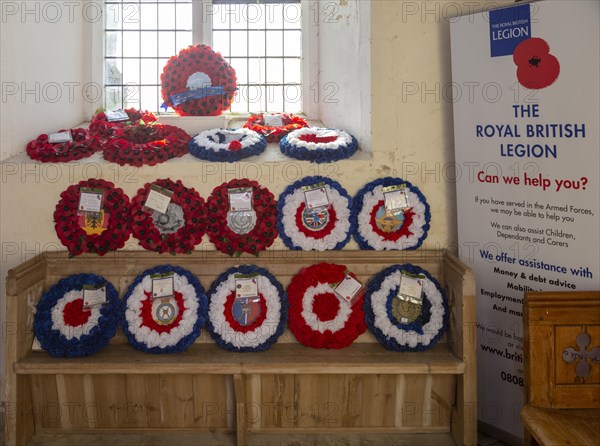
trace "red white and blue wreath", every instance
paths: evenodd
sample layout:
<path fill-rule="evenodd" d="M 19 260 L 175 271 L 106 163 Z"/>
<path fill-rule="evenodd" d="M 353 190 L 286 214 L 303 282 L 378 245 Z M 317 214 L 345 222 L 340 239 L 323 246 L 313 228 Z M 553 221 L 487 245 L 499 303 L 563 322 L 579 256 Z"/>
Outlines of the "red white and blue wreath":
<path fill-rule="evenodd" d="M 428 233 L 430 220 L 430 208 L 424 196 L 419 189 L 410 183 L 399 178 L 386 177 L 372 182 L 364 186 L 353 199 L 353 213 L 352 218 L 355 225 L 355 238 L 360 248 L 364 250 L 415 250 L 422 244 Z M 383 188 L 394 186 L 401 186 L 405 185 L 405 192 L 409 207 L 400 213 L 392 214 L 386 211 Z"/>
<path fill-rule="evenodd" d="M 356 139 L 347 132 L 341 130 L 322 128 L 309 127 L 296 130 L 283 137 L 280 143 L 280 150 L 286 155 L 296 159 L 309 161 L 319 163 L 328 163 L 351 157 L 358 150 L 358 143 Z"/>
<path fill-rule="evenodd" d="M 169 353 L 182 352 L 191 346 L 200 334 L 200 329 L 204 325 L 207 306 L 207 299 L 203 288 L 198 279 L 188 271 L 182 268 L 168 265 L 153 267 L 139 275 L 129 287 L 124 300 L 121 323 L 130 344 L 138 350 L 150 353 Z M 173 295 L 165 297 L 153 297 L 153 280 L 157 277 L 172 277 Z"/>
<path fill-rule="evenodd" d="M 189 144 L 189 152 L 194 156 L 200 159 L 219 162 L 235 162 L 253 156 L 261 154 L 265 149 L 267 145 L 267 141 L 263 136 L 256 132 L 245 128 L 235 130 L 221 129 L 213 129 L 202 132 L 193 138 Z"/>
<path fill-rule="evenodd" d="M 200 243 L 205 232 L 204 227 L 204 201 L 194 189 L 185 187 L 180 180 L 176 181 L 169 179 L 160 179 L 145 185 L 132 200 L 132 225 L 133 235 L 139 240 L 139 244 L 146 249 L 160 253 L 168 252 L 172 254 L 183 253 L 189 254 Z M 151 191 L 152 184 L 165 189 L 173 193 L 165 213 L 153 211 L 144 206 Z"/>
<path fill-rule="evenodd" d="M 119 318 L 120 302 L 117 291 L 112 284 L 102 277 L 94 274 L 77 274 L 60 280 L 46 291 L 38 304 L 34 319 L 34 332 L 42 348 L 53 356 L 58 357 L 78 357 L 92 355 L 105 347 L 116 332 Z M 85 308 L 83 301 L 83 292 L 84 286 L 90 286 L 94 288 L 104 288 L 106 293 L 106 303 Z"/>
<path fill-rule="evenodd" d="M 339 183 L 322 176 L 311 176 L 298 181 L 287 187 L 278 199 L 278 220 L 277 227 L 281 238 L 289 249 L 298 250 L 315 250 L 320 251 L 341 249 L 347 244 L 353 231 L 351 216 L 352 199 Z M 304 191 L 302 187 L 325 183 L 330 205 L 326 208 L 322 207 L 312 211 L 306 207 Z"/>
<path fill-rule="evenodd" d="M 417 266 L 409 264 L 392 266 L 380 272 L 371 280 L 367 286 L 364 303 L 365 320 L 370 330 L 382 345 L 390 350 L 401 351 L 425 351 L 437 343 L 447 329 L 448 319 L 448 304 L 443 290 L 439 283 L 425 270 Z M 422 305 L 419 313 L 414 321 L 410 323 L 403 323 L 397 316 L 397 311 L 394 307 L 398 300 L 398 294 L 403 272 L 415 275 L 424 275 Z"/>
<path fill-rule="evenodd" d="M 207 328 L 216 343 L 221 347 L 227 350 L 237 352 L 253 352 L 266 350 L 273 345 L 285 330 L 288 313 L 288 305 L 286 296 L 283 288 L 276 278 L 265 269 L 251 265 L 246 265 L 235 268 L 231 268 L 219 276 L 213 283 L 209 292 L 209 304 Z M 238 274 L 245 275 L 257 275 L 259 299 L 236 298 L 236 278 Z"/>
<path fill-rule="evenodd" d="M 342 301 L 333 291 L 332 284 L 341 282 L 347 274 L 347 268 L 343 265 L 321 263 L 303 269 L 293 278 L 287 289 L 290 308 L 289 326 L 298 341 L 307 346 L 316 348 L 340 349 L 350 345 L 360 335 L 366 331 L 363 307 L 363 297 L 358 298 L 353 304 Z"/>

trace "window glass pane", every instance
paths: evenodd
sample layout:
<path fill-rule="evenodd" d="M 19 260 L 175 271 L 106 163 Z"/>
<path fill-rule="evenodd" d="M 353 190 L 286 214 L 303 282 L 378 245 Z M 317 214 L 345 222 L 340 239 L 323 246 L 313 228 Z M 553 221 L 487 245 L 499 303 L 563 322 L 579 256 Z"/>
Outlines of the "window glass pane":
<path fill-rule="evenodd" d="M 120 85 L 123 83 L 122 68 L 122 59 L 105 59 L 105 81 L 106 85 Z"/>
<path fill-rule="evenodd" d="M 171 4 L 158 4 L 159 24 L 159 29 L 166 30 L 175 30 L 175 5 Z"/>
<path fill-rule="evenodd" d="M 192 33 L 187 31 L 185 32 L 177 32 L 176 35 L 176 40 L 177 38 L 176 44 L 177 52 L 178 52 L 182 49 L 192 45 Z"/>
<path fill-rule="evenodd" d="M 231 64 L 235 71 L 236 71 L 237 81 L 238 84 L 248 84 L 248 74 L 247 59 L 232 59 Z"/>
<path fill-rule="evenodd" d="M 213 49 L 220 52 L 224 57 L 229 57 L 229 31 L 213 31 Z"/>
<path fill-rule="evenodd" d="M 267 56 L 283 56 L 283 31 L 268 31 L 266 36 L 267 40 Z"/>
<path fill-rule="evenodd" d="M 131 29 L 129 30 L 139 29 L 140 23 L 140 13 L 139 4 L 129 3 L 124 3 L 122 9 L 122 17 L 123 29 Z"/>
<path fill-rule="evenodd" d="M 121 87 L 105 87 L 105 110 L 111 110 L 118 109 L 122 107 L 122 91 Z"/>
<path fill-rule="evenodd" d="M 246 29 L 247 27 L 245 18 L 247 17 L 247 5 L 241 4 L 231 4 L 229 5 L 221 5 L 220 8 L 224 10 L 223 12 L 227 17 L 231 29 Z"/>
<path fill-rule="evenodd" d="M 162 31 L 158 33 L 159 35 L 159 40 L 158 53 L 160 57 L 170 57 L 176 55 L 177 51 L 175 45 L 175 32 L 166 31 Z"/>
<path fill-rule="evenodd" d="M 139 32 L 131 31 L 123 33 L 123 57 L 139 57 L 140 53 L 139 40 Z"/>
<path fill-rule="evenodd" d="M 157 59 L 141 59 L 141 84 L 153 84 L 157 82 L 157 70 L 158 72 L 157 63 Z"/>
<path fill-rule="evenodd" d="M 141 48 L 141 57 L 156 57 L 157 55 L 158 33 L 150 31 L 141 31 L 141 39 L 142 43 Z"/>
<path fill-rule="evenodd" d="M 285 80 L 284 78 L 285 83 L 301 83 L 301 59 L 284 59 L 285 76 Z"/>
<path fill-rule="evenodd" d="M 279 86 L 267 86 L 266 90 L 267 94 L 267 111 L 273 111 L 275 112 L 284 110 L 284 104 L 283 87 Z"/>
<path fill-rule="evenodd" d="M 267 63 L 267 83 L 272 84 L 274 83 L 281 84 L 283 83 L 283 59 L 269 59 Z"/>
<path fill-rule="evenodd" d="M 239 57 L 244 57 L 248 55 L 248 50 L 247 46 L 248 44 L 247 35 L 247 31 L 231 31 L 231 56 L 234 57 L 238 56 Z"/>
<path fill-rule="evenodd" d="M 283 13 L 284 15 L 283 20 L 284 28 L 289 29 L 301 29 L 301 4 L 285 4 Z"/>
<path fill-rule="evenodd" d="M 247 98 L 248 96 L 248 86 L 239 86 L 237 93 L 232 104 L 231 111 L 233 113 L 246 113 L 249 111 Z"/>
<path fill-rule="evenodd" d="M 250 112 L 258 112 L 266 110 L 264 106 L 266 99 L 265 87 L 252 85 L 247 88 L 247 94 L 248 108 Z"/>
<path fill-rule="evenodd" d="M 141 28 L 148 30 L 157 29 L 158 23 L 158 19 L 157 4 L 141 4 Z"/>
<path fill-rule="evenodd" d="M 141 86 L 141 92 L 140 96 L 141 100 L 140 105 L 142 110 L 154 110 L 157 108 L 158 98 L 158 92 L 157 87 L 153 86 Z"/>
<path fill-rule="evenodd" d="M 255 84 L 260 83 L 264 83 L 266 79 L 265 78 L 265 59 L 260 59 L 250 58 L 249 61 L 249 74 L 248 72 L 250 82 Z"/>
<path fill-rule="evenodd" d="M 127 108 L 133 107 L 139 109 L 140 93 L 140 89 L 139 85 L 128 85 L 123 87 L 123 94 L 124 106 Z"/>
<path fill-rule="evenodd" d="M 184 3 L 182 4 L 176 4 L 176 13 L 177 29 L 186 30 L 192 30 L 192 3 Z"/>
<path fill-rule="evenodd" d="M 267 29 L 282 29 L 284 20 L 283 19 L 283 4 L 267 4 L 266 7 L 267 16 L 266 21 L 267 19 Z"/>
<path fill-rule="evenodd" d="M 249 56 L 254 57 L 263 57 L 266 55 L 265 48 L 265 35 L 266 37 L 265 31 L 249 31 Z"/>
<path fill-rule="evenodd" d="M 122 46 L 122 32 L 113 32 L 107 31 L 105 37 L 105 53 L 107 57 L 118 57 L 122 56 L 121 50 Z"/>
<path fill-rule="evenodd" d="M 169 59 L 158 59 L 158 72 L 157 83 L 160 84 L 160 76 L 163 72 L 165 66 L 168 60 Z"/>
<path fill-rule="evenodd" d="M 114 4 L 106 5 L 106 29 L 121 29 L 121 14 L 122 12 L 121 5 Z"/>
<path fill-rule="evenodd" d="M 262 4 L 249 4 L 247 8 L 247 13 L 248 29 L 265 29 L 267 21 L 267 15 L 266 6 Z"/>
<path fill-rule="evenodd" d="M 284 87 L 284 93 L 285 107 L 284 111 L 290 113 L 297 113 L 301 112 L 302 108 L 302 91 L 301 86 L 297 85 L 289 85 Z"/>
<path fill-rule="evenodd" d="M 301 31 L 286 31 L 284 38 L 285 52 L 286 56 L 301 57 L 302 55 L 302 50 Z"/>
<path fill-rule="evenodd" d="M 140 66 L 140 59 L 123 59 L 123 83 L 127 83 L 140 84 L 140 72 L 139 74 Z"/>

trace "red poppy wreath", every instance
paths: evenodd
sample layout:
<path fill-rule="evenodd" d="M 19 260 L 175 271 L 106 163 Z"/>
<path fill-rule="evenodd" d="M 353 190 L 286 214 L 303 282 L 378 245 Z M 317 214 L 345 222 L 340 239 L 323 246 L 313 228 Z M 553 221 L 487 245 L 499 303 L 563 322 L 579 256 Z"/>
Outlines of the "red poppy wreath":
<path fill-rule="evenodd" d="M 110 251 L 122 248 L 129 237 L 130 231 L 131 208 L 129 199 L 120 188 L 116 188 L 113 183 L 100 179 L 89 179 L 70 186 L 63 192 L 54 212 L 55 230 L 62 244 L 68 248 L 70 255 L 74 256 L 86 252 L 103 255 Z M 99 189 L 103 192 L 102 208 L 99 213 L 79 215 L 79 206 L 82 188 Z"/>
<path fill-rule="evenodd" d="M 139 167 L 143 165 L 148 165 L 152 166 L 169 160 L 173 158 L 180 157 L 188 153 L 188 145 L 191 138 L 186 132 L 175 126 L 159 124 L 148 124 L 114 129 L 112 138 L 106 142 L 103 151 L 104 159 L 122 165 L 130 165 Z"/>
<path fill-rule="evenodd" d="M 293 278 L 287 289 L 289 304 L 289 326 L 298 341 L 307 346 L 315 348 L 341 349 L 350 345 L 360 335 L 366 331 L 366 324 L 364 320 L 363 296 L 351 304 L 342 300 L 334 293 L 332 285 L 340 282 L 347 276 L 347 268 L 343 265 L 321 263 L 303 269 Z"/>
<path fill-rule="evenodd" d="M 93 117 L 89 127 L 90 132 L 105 137 L 112 137 L 114 130 L 134 126 L 140 126 L 140 121 L 146 124 L 158 121 L 153 113 L 146 111 L 142 111 L 131 108 L 122 110 L 128 115 L 129 119 L 116 121 L 113 122 L 109 121 L 105 112 L 101 112 Z"/>
<path fill-rule="evenodd" d="M 55 142 L 51 142 L 49 134 L 43 134 L 27 144 L 26 151 L 29 157 L 33 160 L 44 162 L 67 162 L 82 159 L 90 156 L 97 151 L 101 149 L 100 140 L 98 136 L 90 134 L 87 129 L 78 128 L 69 130 L 71 141 Z M 58 133 L 68 136 L 67 130 L 60 130 Z"/>
<path fill-rule="evenodd" d="M 301 117 L 290 114 L 259 114 L 250 116 L 244 127 L 254 131 L 264 136 L 268 143 L 279 143 L 284 136 L 293 131 L 301 128 L 308 127 L 307 121 Z"/>
<path fill-rule="evenodd" d="M 278 234 L 276 227 L 277 207 L 275 198 L 269 190 L 260 186 L 258 182 L 245 179 L 236 179 L 215 188 L 207 200 L 206 209 L 206 218 L 207 232 L 211 241 L 220 251 L 229 255 L 240 255 L 245 252 L 256 256 L 261 251 L 272 245 Z M 230 190 L 239 190 L 242 189 L 251 189 L 252 210 L 237 212 L 230 207 Z"/>
<path fill-rule="evenodd" d="M 163 107 L 171 106 L 180 116 L 217 116 L 231 107 L 237 86 L 236 72 L 231 66 L 220 54 L 213 51 L 209 45 L 195 45 L 181 50 L 177 56 L 171 57 L 165 66 L 161 75 L 162 95 L 164 102 Z"/>
<path fill-rule="evenodd" d="M 132 199 L 132 225 L 133 235 L 139 240 L 139 244 L 146 249 L 160 253 L 168 252 L 172 254 L 183 253 L 189 253 L 201 242 L 204 231 L 204 201 L 196 191 L 183 185 L 181 181 L 174 182 L 170 179 L 159 179 L 152 183 L 148 183 L 138 191 L 137 195 Z M 153 210 L 145 206 L 152 189 L 153 184 L 172 193 L 165 213 Z"/>

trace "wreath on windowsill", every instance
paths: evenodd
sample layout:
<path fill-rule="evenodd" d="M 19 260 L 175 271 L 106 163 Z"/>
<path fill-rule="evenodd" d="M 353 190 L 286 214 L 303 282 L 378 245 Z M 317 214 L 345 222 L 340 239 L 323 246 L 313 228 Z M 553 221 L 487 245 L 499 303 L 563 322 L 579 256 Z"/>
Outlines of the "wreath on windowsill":
<path fill-rule="evenodd" d="M 230 108 L 237 88 L 237 82 L 235 70 L 219 53 L 213 51 L 209 45 L 195 45 L 181 50 L 178 55 L 170 58 L 164 68 L 161 78 L 163 107 L 171 106 L 179 116 L 216 116 Z"/>
<path fill-rule="evenodd" d="M 193 138 L 189 144 L 189 152 L 194 156 L 200 159 L 219 162 L 235 162 L 253 156 L 261 154 L 265 149 L 267 145 L 266 139 L 261 135 L 254 131 L 244 128 L 235 130 L 217 129 L 209 130 L 202 132 Z"/>
<path fill-rule="evenodd" d="M 319 163 L 328 163 L 348 158 L 352 156 L 358 149 L 358 142 L 353 136 L 346 132 L 341 130 L 311 127 L 293 131 L 283 138 L 280 143 L 280 149 L 283 154 L 292 158 Z"/>
<path fill-rule="evenodd" d="M 160 124 L 151 124 L 149 125 L 138 125 L 114 129 L 112 138 L 107 141 L 103 149 L 103 155 L 106 160 L 121 165 L 130 165 L 138 167 L 145 165 L 153 166 L 173 158 L 180 157 L 188 153 L 188 145 L 191 137 L 183 130 L 175 126 Z"/>
<path fill-rule="evenodd" d="M 351 304 L 340 300 L 332 288 L 332 284 L 341 282 L 347 274 L 347 268 L 343 265 L 320 263 L 303 269 L 293 277 L 287 289 L 290 308 L 289 325 L 290 329 L 298 341 L 307 346 L 317 348 L 339 349 L 349 346 L 360 335 L 366 331 L 363 307 L 363 296 Z"/>
<path fill-rule="evenodd" d="M 207 328 L 215 342 L 222 348 L 234 352 L 254 352 L 266 350 L 272 346 L 285 330 L 288 312 L 288 305 L 284 289 L 274 276 L 265 269 L 250 265 L 246 265 L 235 268 L 231 268 L 219 276 L 213 283 L 209 292 L 209 304 Z M 235 284 L 235 274 L 251 275 L 257 273 L 258 289 L 259 294 L 258 299 L 244 298 L 236 299 Z"/>
<path fill-rule="evenodd" d="M 158 121 L 153 113 L 146 111 L 142 111 L 132 108 L 124 110 L 130 118 L 128 120 L 122 121 L 109 122 L 104 112 L 100 112 L 93 117 L 88 130 L 93 134 L 96 134 L 105 137 L 113 137 L 115 129 L 128 128 L 126 127 L 137 126 L 142 122 L 145 124 L 149 124 Z"/>
<path fill-rule="evenodd" d="M 70 186 L 60 194 L 61 198 L 55 207 L 54 218 L 56 233 L 61 242 L 68 250 L 72 257 L 84 253 L 96 253 L 101 256 L 108 252 L 122 248 L 129 237 L 131 232 L 131 207 L 129 199 L 120 188 L 115 187 L 113 183 L 100 179 L 89 179 Z M 104 190 L 104 200 L 100 214 L 87 215 L 78 215 L 78 208 L 80 197 L 80 190 L 82 188 L 95 188 Z"/>
<path fill-rule="evenodd" d="M 282 125 L 278 126 L 268 125 L 265 124 L 265 114 L 257 114 L 255 115 L 251 115 L 245 124 L 244 127 L 263 135 L 268 143 L 279 143 L 284 136 L 293 131 L 304 127 L 308 127 L 308 122 L 303 118 L 290 114 L 275 114 L 281 117 Z"/>
<path fill-rule="evenodd" d="M 27 155 L 33 160 L 44 162 L 67 162 L 86 158 L 94 154 L 96 151 L 101 150 L 101 141 L 97 136 L 92 134 L 85 129 L 80 128 L 70 129 L 72 141 L 59 143 L 49 143 L 49 134 L 42 134 L 34 140 L 29 142 L 26 148 Z M 64 128 L 58 132 L 65 132 Z"/>
<path fill-rule="evenodd" d="M 278 199 L 278 213 L 277 226 L 280 236 L 288 248 L 294 250 L 315 250 L 319 251 L 332 250 L 340 250 L 346 245 L 354 231 L 351 218 L 352 199 L 339 183 L 322 176 L 311 176 L 298 181 L 287 187 Z M 325 183 L 330 204 L 328 208 L 311 211 L 306 209 L 305 197 L 302 187 L 320 184 Z"/>
<path fill-rule="evenodd" d="M 202 240 L 204 233 L 204 201 L 193 188 L 187 188 L 179 180 L 175 182 L 169 179 L 159 179 L 147 184 L 137 192 L 136 196 L 132 199 L 131 214 L 133 235 L 139 240 L 139 244 L 145 249 L 161 253 L 167 252 L 171 254 L 185 253 L 189 254 Z M 144 205 L 153 184 L 173 192 L 168 208 L 165 214 L 145 208 Z"/>
<path fill-rule="evenodd" d="M 382 345 L 390 350 L 401 351 L 424 351 L 435 345 L 443 335 L 448 326 L 448 304 L 443 290 L 439 283 L 425 270 L 415 265 L 406 264 L 389 267 L 374 276 L 367 286 L 364 303 L 365 320 L 370 330 Z M 411 323 L 402 323 L 394 309 L 394 303 L 397 299 L 401 280 L 402 271 L 414 275 L 424 274 L 426 278 L 423 282 L 423 303 L 417 318 Z"/>
<path fill-rule="evenodd" d="M 207 200 L 206 207 L 206 230 L 210 240 L 218 250 L 229 255 L 240 255 L 245 252 L 254 255 L 272 245 L 278 234 L 276 226 L 277 210 L 277 204 L 273 195 L 269 190 L 260 186 L 258 182 L 245 179 L 236 179 L 216 187 Z M 229 200 L 228 189 L 236 189 L 239 188 L 252 188 L 253 196 L 253 210 L 239 217 L 229 212 Z"/>
<path fill-rule="evenodd" d="M 120 308 L 120 302 L 117 291 L 112 284 L 102 277 L 94 274 L 77 274 L 62 279 L 57 283 L 51 286 L 43 295 L 37 306 L 34 318 L 34 332 L 42 348 L 54 357 L 79 357 L 92 355 L 107 346 L 111 338 L 116 334 Z M 105 287 L 107 300 L 105 304 L 84 308 L 83 303 L 83 291 L 84 285 L 96 287 Z"/>
<path fill-rule="evenodd" d="M 420 247 L 427 235 L 430 225 L 430 208 L 424 196 L 419 189 L 410 183 L 399 178 L 386 177 L 374 181 L 364 186 L 353 199 L 353 213 L 352 217 L 355 228 L 354 236 L 360 248 L 364 250 L 414 250 Z M 392 215 L 386 212 L 383 189 L 389 186 L 400 186 L 405 185 L 407 199 L 410 207 L 402 212 Z"/>
<path fill-rule="evenodd" d="M 206 321 L 207 303 L 207 298 L 200 282 L 193 274 L 182 268 L 169 265 L 153 267 L 139 275 L 129 287 L 124 299 L 121 323 L 130 344 L 136 349 L 144 352 L 157 354 L 182 352 L 191 346 L 200 334 L 200 330 Z M 173 281 L 173 296 L 153 298 L 153 275 L 163 275 L 172 273 Z"/>

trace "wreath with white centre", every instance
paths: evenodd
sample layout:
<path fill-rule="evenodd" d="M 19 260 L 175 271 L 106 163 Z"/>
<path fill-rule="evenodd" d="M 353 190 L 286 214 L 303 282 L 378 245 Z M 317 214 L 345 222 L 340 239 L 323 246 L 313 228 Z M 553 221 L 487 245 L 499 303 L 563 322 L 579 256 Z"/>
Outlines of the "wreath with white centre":
<path fill-rule="evenodd" d="M 200 334 L 200 329 L 204 325 L 207 306 L 207 300 L 203 287 L 195 276 L 183 268 L 168 265 L 153 267 L 139 275 L 129 287 L 124 300 L 121 323 L 130 344 L 139 350 L 150 353 L 167 353 L 182 352 L 191 346 Z M 173 275 L 173 295 L 169 297 L 153 297 L 153 276 L 157 276 Z"/>
<path fill-rule="evenodd" d="M 295 275 L 287 289 L 290 308 L 289 326 L 298 341 L 307 346 L 315 348 L 321 348 L 340 349 L 348 346 L 361 334 L 365 332 L 366 328 L 363 309 L 363 297 L 351 304 L 340 300 L 333 290 L 332 284 L 341 282 L 347 274 L 347 268 L 343 265 L 321 263 L 303 269 Z"/>
<path fill-rule="evenodd" d="M 365 320 L 370 330 L 382 345 L 390 350 L 403 351 L 424 351 L 436 344 L 446 331 L 448 323 L 448 304 L 443 290 L 439 283 L 425 270 L 417 266 L 409 264 L 392 266 L 380 272 L 371 280 L 367 286 L 364 303 Z M 423 281 L 423 299 L 419 314 L 413 322 L 403 323 L 395 314 L 394 306 L 396 302 L 403 272 L 415 275 L 423 275 L 427 277 Z"/>
<path fill-rule="evenodd" d="M 320 251 L 341 249 L 347 244 L 353 231 L 351 216 L 352 199 L 339 183 L 322 176 L 311 176 L 296 182 L 285 189 L 278 199 L 278 214 L 277 227 L 281 238 L 289 249 L 298 250 L 315 250 Z M 330 203 L 329 207 L 312 210 L 307 209 L 303 187 L 315 185 L 323 183 L 326 185 L 326 190 Z"/>
<path fill-rule="evenodd" d="M 427 235 L 430 225 L 430 208 L 424 196 L 419 189 L 410 183 L 399 178 L 386 177 L 372 182 L 364 186 L 354 198 L 352 219 L 355 226 L 354 236 L 360 248 L 366 250 L 415 250 L 422 244 Z M 386 212 L 383 189 L 390 186 L 405 186 L 406 195 L 409 207 L 399 214 L 391 214 Z"/>
<path fill-rule="evenodd" d="M 358 142 L 352 135 L 342 130 L 322 128 L 309 127 L 296 130 L 290 133 L 280 141 L 280 150 L 286 155 L 292 158 L 319 163 L 328 163 L 351 157 L 358 149 Z"/>
<path fill-rule="evenodd" d="M 102 277 L 94 274 L 77 274 L 60 280 L 46 291 L 39 302 L 34 318 L 34 332 L 42 348 L 53 356 L 58 357 L 78 357 L 92 355 L 105 347 L 116 332 L 119 318 L 120 302 L 117 291 L 112 284 Z M 106 294 L 106 303 L 88 308 L 84 308 L 83 299 L 83 290 L 86 285 L 96 288 L 104 286 Z"/>
<path fill-rule="evenodd" d="M 265 269 L 251 265 L 246 265 L 235 268 L 231 268 L 219 276 L 213 283 L 209 292 L 209 304 L 207 328 L 216 343 L 221 347 L 227 350 L 237 352 L 247 352 L 264 351 L 271 347 L 285 330 L 288 314 L 288 305 L 286 295 L 282 286 L 273 275 Z M 236 278 L 237 274 L 246 275 L 257 275 L 259 297 L 255 299 L 243 298 L 236 299 Z"/>
<path fill-rule="evenodd" d="M 213 129 L 202 132 L 193 138 L 189 144 L 189 152 L 194 156 L 200 159 L 219 162 L 235 162 L 253 156 L 261 154 L 265 149 L 267 145 L 267 141 L 263 136 L 256 132 L 245 128 L 235 130 L 223 129 Z"/>

